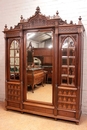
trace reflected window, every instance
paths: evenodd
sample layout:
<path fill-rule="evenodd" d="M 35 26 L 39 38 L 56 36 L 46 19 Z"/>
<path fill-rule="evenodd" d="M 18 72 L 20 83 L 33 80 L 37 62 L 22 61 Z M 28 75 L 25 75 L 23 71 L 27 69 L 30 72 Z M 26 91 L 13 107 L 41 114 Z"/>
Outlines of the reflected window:
<path fill-rule="evenodd" d="M 27 47 L 31 41 L 32 45 L 33 46 L 35 47 L 33 48 L 52 48 L 53 47 L 52 44 L 52 32 L 32 32 L 30 33 L 31 32 L 27 33 Z"/>

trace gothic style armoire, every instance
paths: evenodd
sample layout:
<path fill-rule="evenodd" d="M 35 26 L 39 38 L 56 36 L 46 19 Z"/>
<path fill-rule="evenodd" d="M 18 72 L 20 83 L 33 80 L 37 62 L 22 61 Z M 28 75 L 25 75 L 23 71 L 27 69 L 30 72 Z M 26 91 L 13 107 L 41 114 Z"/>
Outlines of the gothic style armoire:
<path fill-rule="evenodd" d="M 56 15 L 52 16 L 46 16 L 41 14 L 39 6 L 37 7 L 35 13 L 31 18 L 25 19 L 21 16 L 20 22 L 13 28 L 8 29 L 6 24 L 4 29 L 5 43 L 5 90 L 6 96 L 5 94 L 6 109 L 15 110 L 17 111 L 35 114 L 43 116 L 51 117 L 57 119 L 61 119 L 73 121 L 79 123 L 80 118 L 82 109 L 82 86 L 83 64 L 83 37 L 84 28 L 81 21 L 81 17 L 79 17 L 78 24 L 74 24 L 71 20 L 69 24 L 67 21 L 63 21 L 60 17 L 57 10 Z"/>

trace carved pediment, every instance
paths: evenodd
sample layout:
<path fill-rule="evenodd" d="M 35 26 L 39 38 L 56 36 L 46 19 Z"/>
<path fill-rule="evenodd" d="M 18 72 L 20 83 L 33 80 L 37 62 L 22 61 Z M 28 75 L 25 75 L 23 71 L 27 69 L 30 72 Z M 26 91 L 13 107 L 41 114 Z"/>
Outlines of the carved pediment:
<path fill-rule="evenodd" d="M 41 14 L 40 9 L 38 6 L 36 9 L 35 15 L 34 15 L 27 20 L 27 23 L 23 24 L 24 29 L 26 27 L 38 27 L 43 26 L 41 27 L 45 26 L 49 26 L 58 25 L 65 24 L 66 22 L 67 21 L 63 21 L 58 15 L 58 10 L 55 17 L 55 15 L 52 17 L 49 16 L 49 17 L 46 16 Z"/>
<path fill-rule="evenodd" d="M 15 29 L 16 30 L 21 29 L 26 30 L 24 29 L 34 28 L 49 27 L 54 27 L 60 25 L 65 25 L 63 24 L 70 25 L 68 24 L 67 24 L 66 19 L 64 22 L 60 17 L 58 12 L 57 10 L 56 15 L 52 16 L 48 16 L 48 17 L 42 14 L 41 15 L 40 9 L 41 8 L 37 7 L 34 15 L 31 17 L 27 19 L 24 19 L 22 15 L 21 16 L 20 24 L 19 22 L 18 25 L 17 24 L 14 28 L 10 27 L 10 30 L 14 30 Z M 6 24 L 4 31 L 7 31 L 8 29 Z M 70 22 L 70 24 L 73 24 L 73 22 Z M 82 19 L 78 20 L 81 21 L 81 20 Z"/>
<path fill-rule="evenodd" d="M 30 27 L 37 26 L 44 26 L 48 25 L 48 21 L 46 17 L 41 14 L 34 14 L 36 15 L 32 17 L 27 21 L 30 23 Z"/>
<path fill-rule="evenodd" d="M 46 16 L 41 14 L 39 6 L 38 8 L 37 6 L 35 14 L 31 17 L 28 19 L 26 20 L 28 21 L 23 24 L 24 29 L 26 27 L 34 27 L 47 26 L 55 25 L 55 22 L 54 21 L 49 18 L 51 17 L 46 17 Z M 20 22 L 23 22 L 23 18 L 22 21 Z"/>
<path fill-rule="evenodd" d="M 42 27 L 45 26 L 43 27 L 47 26 L 45 27 L 58 25 L 66 24 L 66 21 L 63 21 L 58 15 L 58 10 L 56 14 L 57 15 L 51 16 L 53 17 L 49 16 L 48 17 L 42 14 L 41 14 L 39 6 L 38 8 L 37 6 L 35 14 L 31 17 L 26 20 L 22 18 L 24 17 L 22 15 L 21 18 L 19 25 L 21 26 L 21 23 L 24 29 L 29 28 Z M 15 27 L 18 28 L 18 26 Z"/>

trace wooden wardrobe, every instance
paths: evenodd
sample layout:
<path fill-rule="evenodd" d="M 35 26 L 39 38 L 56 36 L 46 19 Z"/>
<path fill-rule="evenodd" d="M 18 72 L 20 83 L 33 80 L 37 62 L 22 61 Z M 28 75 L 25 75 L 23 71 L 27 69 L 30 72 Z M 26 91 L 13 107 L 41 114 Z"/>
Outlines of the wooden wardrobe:
<path fill-rule="evenodd" d="M 54 16 L 50 16 L 48 17 L 42 14 L 41 15 L 40 9 L 41 8 L 37 7 L 34 15 L 27 19 L 24 19 L 22 15 L 20 21 L 14 28 L 12 27 L 11 26 L 9 30 L 6 24 L 4 29 L 5 45 L 5 97 L 6 109 L 14 110 L 22 112 L 30 113 L 53 118 L 58 119 L 62 119 L 72 121 L 79 123 L 80 118 L 82 110 L 82 87 L 83 81 L 82 83 L 83 67 L 83 41 L 84 37 L 83 32 L 84 32 L 84 28 L 81 21 L 81 17 L 79 17 L 78 24 L 74 24 L 72 20 L 68 23 L 60 18 L 58 10 Z M 28 72 L 31 67 L 34 73 L 34 68 L 38 69 L 38 68 L 42 70 L 41 72 L 43 76 L 41 77 L 36 75 L 37 82 L 33 81 L 36 83 L 34 87 L 34 93 L 32 93 L 31 88 L 31 86 L 28 86 L 27 81 L 27 70 Z M 31 42 L 34 52 L 33 56 L 39 61 L 35 61 L 34 66 L 27 66 L 27 49 L 29 42 Z M 35 100 L 27 97 L 28 92 L 30 97 L 31 94 L 36 94 L 36 91 L 40 89 L 44 89 L 46 91 L 44 94 L 44 98 L 42 101 L 40 100 L 43 96 L 43 95 L 38 94 L 38 96 L 40 95 L 39 99 L 37 101 L 37 97 L 36 95 Z M 49 91 L 47 87 L 47 86 L 51 86 L 51 102 L 47 101 L 47 97 L 45 100 L 46 95 Z M 47 83 L 46 80 L 48 77 L 49 72 L 50 74 L 51 72 L 51 81 L 49 77 L 49 81 L 52 83 Z M 38 85 L 39 81 L 39 80 L 43 81 L 43 86 Z M 51 49 L 46 47 L 52 42 Z M 34 35 L 33 38 L 30 38 L 31 35 Z M 36 49 L 35 46 L 36 46 L 40 47 Z M 40 52 L 38 51 L 41 50 Z"/>

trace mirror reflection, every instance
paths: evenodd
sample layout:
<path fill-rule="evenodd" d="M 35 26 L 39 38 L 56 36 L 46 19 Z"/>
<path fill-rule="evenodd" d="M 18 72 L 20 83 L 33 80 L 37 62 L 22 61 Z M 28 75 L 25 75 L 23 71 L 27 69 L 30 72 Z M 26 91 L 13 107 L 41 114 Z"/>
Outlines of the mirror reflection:
<path fill-rule="evenodd" d="M 32 100 L 36 101 L 52 103 L 52 45 L 53 47 L 52 40 L 52 32 L 50 31 L 45 31 L 43 32 L 40 31 L 36 32 L 30 32 L 26 34 L 26 75 L 27 79 L 26 81 L 27 87 L 26 85 L 27 91 L 27 100 Z"/>

